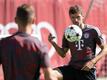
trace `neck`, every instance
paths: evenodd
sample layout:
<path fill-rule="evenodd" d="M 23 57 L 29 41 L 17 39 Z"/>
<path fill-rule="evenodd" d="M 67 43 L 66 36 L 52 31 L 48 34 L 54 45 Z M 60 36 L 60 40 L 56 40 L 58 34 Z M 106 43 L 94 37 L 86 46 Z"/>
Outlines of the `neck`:
<path fill-rule="evenodd" d="M 28 34 L 31 34 L 32 30 L 32 29 L 31 25 L 27 25 L 26 27 L 20 26 L 19 25 L 19 30 L 17 31 L 21 32 L 24 32 Z"/>
<path fill-rule="evenodd" d="M 85 28 L 85 24 L 83 22 L 80 26 L 81 29 L 84 29 Z"/>

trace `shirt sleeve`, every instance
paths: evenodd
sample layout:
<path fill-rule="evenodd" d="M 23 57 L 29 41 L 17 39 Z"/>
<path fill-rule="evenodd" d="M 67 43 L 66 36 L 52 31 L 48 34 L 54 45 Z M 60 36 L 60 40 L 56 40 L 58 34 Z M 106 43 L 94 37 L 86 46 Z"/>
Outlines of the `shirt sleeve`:
<path fill-rule="evenodd" d="M 50 61 L 48 53 L 48 47 L 44 44 L 42 42 L 40 50 L 41 54 L 41 67 L 49 67 L 50 65 Z"/>
<path fill-rule="evenodd" d="M 62 48 L 69 48 L 69 44 L 67 40 L 63 34 L 62 44 Z"/>
<path fill-rule="evenodd" d="M 96 36 L 95 35 L 95 40 L 98 45 L 102 45 L 104 42 L 104 38 L 103 40 L 102 34 L 98 28 L 95 28 L 95 32 Z"/>
<path fill-rule="evenodd" d="M 40 41 L 41 40 L 36 39 L 35 38 L 36 44 L 39 50 L 40 62 L 41 67 L 49 67 L 50 65 L 50 61 L 49 57 L 48 52 L 49 51 L 47 45 Z"/>

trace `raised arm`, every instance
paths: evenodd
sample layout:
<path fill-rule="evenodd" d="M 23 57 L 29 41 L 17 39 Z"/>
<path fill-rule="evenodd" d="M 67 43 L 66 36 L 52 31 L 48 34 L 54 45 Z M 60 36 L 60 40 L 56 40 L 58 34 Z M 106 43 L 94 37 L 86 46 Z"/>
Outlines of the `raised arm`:
<path fill-rule="evenodd" d="M 53 34 L 49 34 L 48 39 L 48 40 L 53 46 L 55 48 L 57 52 L 61 57 L 65 57 L 66 53 L 68 50 L 68 48 L 62 48 L 57 45 L 53 40 L 55 37 L 51 35 Z"/>

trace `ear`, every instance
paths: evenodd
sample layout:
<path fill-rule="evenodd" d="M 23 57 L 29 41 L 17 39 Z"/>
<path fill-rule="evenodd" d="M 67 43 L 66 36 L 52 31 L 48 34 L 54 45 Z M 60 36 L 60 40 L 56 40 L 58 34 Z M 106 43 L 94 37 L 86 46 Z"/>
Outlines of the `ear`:
<path fill-rule="evenodd" d="M 17 17 L 15 17 L 15 22 L 18 23 Z"/>
<path fill-rule="evenodd" d="M 84 14 L 83 17 L 84 19 Z"/>
<path fill-rule="evenodd" d="M 32 20 L 32 24 L 36 23 L 35 22 L 35 18 L 33 19 Z"/>
<path fill-rule="evenodd" d="M 82 17 L 84 18 L 85 17 L 82 13 Z"/>

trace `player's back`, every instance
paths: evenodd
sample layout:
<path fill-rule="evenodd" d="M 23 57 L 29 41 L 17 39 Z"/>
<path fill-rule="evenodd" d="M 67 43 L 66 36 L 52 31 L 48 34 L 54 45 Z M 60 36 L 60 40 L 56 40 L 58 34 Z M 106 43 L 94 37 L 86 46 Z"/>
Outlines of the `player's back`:
<path fill-rule="evenodd" d="M 0 49 L 1 53 L 0 54 L 1 60 L 0 60 L 3 66 L 4 73 L 5 79 L 6 80 L 35 80 L 37 79 L 39 75 L 39 71 L 41 62 L 40 52 L 37 46 L 38 45 L 40 44 L 38 40 L 25 33 L 19 32 L 9 37 L 2 40 L 0 44 L 1 45 L 0 47 L 1 51 Z"/>

